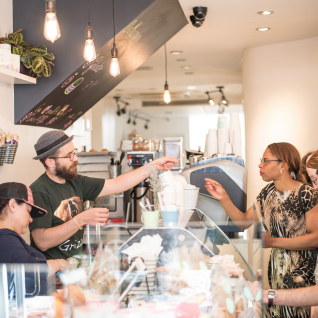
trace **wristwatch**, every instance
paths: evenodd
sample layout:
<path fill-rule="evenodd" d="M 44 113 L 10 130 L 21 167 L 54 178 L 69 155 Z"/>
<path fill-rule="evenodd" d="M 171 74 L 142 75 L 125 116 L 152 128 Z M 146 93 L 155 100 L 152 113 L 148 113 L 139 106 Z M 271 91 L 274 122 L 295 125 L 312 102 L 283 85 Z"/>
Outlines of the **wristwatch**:
<path fill-rule="evenodd" d="M 268 298 L 268 308 L 270 309 L 273 305 L 274 298 L 276 297 L 276 291 L 271 289 L 270 288 L 267 292 Z"/>

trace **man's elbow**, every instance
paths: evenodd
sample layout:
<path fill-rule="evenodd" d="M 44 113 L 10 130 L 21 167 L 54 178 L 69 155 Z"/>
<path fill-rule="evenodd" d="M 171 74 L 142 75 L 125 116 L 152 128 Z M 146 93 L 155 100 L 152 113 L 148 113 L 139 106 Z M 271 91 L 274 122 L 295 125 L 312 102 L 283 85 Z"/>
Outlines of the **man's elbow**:
<path fill-rule="evenodd" d="M 40 251 L 45 252 L 48 248 L 49 250 L 49 246 L 46 244 L 42 234 L 44 232 L 39 233 L 35 233 L 33 232 L 38 230 L 35 230 L 31 232 L 32 237 L 35 244 Z"/>

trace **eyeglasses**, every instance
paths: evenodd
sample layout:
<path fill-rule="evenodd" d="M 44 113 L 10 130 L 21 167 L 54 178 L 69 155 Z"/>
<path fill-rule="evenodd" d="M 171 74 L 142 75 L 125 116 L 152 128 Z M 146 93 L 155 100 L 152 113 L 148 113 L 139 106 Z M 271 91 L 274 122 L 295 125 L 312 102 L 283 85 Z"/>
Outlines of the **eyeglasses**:
<path fill-rule="evenodd" d="M 54 159 L 63 158 L 74 160 L 75 157 L 77 153 L 78 149 L 75 148 L 74 151 L 67 155 L 63 157 L 50 157 L 50 159 Z"/>
<path fill-rule="evenodd" d="M 275 160 L 265 159 L 261 158 L 260 161 L 264 167 L 266 165 L 271 161 L 274 161 L 281 162 L 283 161 L 279 159 Z"/>

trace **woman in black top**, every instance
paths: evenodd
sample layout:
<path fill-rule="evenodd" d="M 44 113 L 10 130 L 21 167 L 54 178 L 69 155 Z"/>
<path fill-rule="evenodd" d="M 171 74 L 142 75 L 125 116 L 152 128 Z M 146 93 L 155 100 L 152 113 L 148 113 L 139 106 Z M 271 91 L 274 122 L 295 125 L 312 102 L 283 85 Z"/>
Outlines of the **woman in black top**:
<path fill-rule="evenodd" d="M 0 263 L 21 263 L 25 264 L 32 263 L 47 264 L 48 268 L 48 275 L 53 274 L 58 271 L 64 269 L 68 266 L 68 262 L 62 259 L 54 260 L 46 260 L 43 254 L 27 244 L 20 235 L 25 234 L 33 218 L 44 216 L 46 211 L 34 205 L 32 193 L 30 189 L 25 184 L 11 182 L 0 184 Z"/>

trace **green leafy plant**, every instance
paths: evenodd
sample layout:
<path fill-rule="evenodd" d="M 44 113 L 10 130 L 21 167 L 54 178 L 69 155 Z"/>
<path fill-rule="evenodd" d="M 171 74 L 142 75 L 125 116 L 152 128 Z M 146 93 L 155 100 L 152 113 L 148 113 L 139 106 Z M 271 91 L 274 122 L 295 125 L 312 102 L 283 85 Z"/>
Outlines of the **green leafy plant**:
<path fill-rule="evenodd" d="M 35 46 L 31 46 L 28 42 L 24 41 L 23 34 L 21 33 L 23 29 L 19 29 L 9 34 L 7 37 L 0 38 L 0 43 L 5 43 L 11 45 L 13 54 L 20 55 L 20 60 L 26 68 L 30 70 L 28 75 L 35 77 L 43 77 L 41 76 L 49 77 L 51 74 L 51 65 L 54 65 L 52 61 L 55 59 L 55 56 L 47 51 L 47 47 L 42 44 Z"/>

